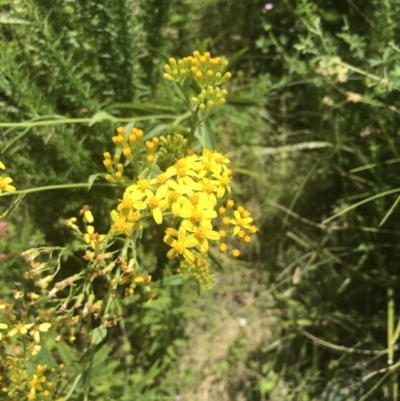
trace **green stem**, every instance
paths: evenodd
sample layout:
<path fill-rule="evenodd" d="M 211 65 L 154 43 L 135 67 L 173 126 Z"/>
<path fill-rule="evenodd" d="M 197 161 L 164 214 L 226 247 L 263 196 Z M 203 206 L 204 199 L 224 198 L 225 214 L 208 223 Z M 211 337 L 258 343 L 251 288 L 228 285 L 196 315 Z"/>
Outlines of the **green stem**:
<path fill-rule="evenodd" d="M 83 188 L 88 187 L 91 185 L 88 183 L 75 183 L 73 184 L 65 184 L 46 186 L 27 189 L 14 191 L 15 192 L 0 193 L 0 197 L 5 196 L 13 195 L 26 194 L 44 191 L 51 190 L 65 189 L 74 188 Z M 113 186 L 105 182 L 104 184 L 98 183 L 99 184 L 94 184 L 91 186 L 104 186 L 108 187 Z"/>
<path fill-rule="evenodd" d="M 190 147 L 192 143 L 194 138 L 194 134 L 196 129 L 198 125 L 198 118 L 197 118 L 199 110 L 199 106 L 197 106 L 196 109 L 193 114 L 192 117 L 191 129 L 189 134 L 187 143 L 188 147 Z"/>
<path fill-rule="evenodd" d="M 57 119 L 41 121 L 29 121 L 16 123 L 12 123 L 0 122 L 0 127 L 11 127 L 15 128 L 32 127 L 55 125 L 72 124 L 90 124 L 93 119 L 91 118 L 66 118 L 62 119 Z M 136 117 L 128 118 L 114 117 L 115 121 L 122 122 L 120 123 L 129 122 L 142 121 L 156 119 L 176 119 L 176 115 L 156 115 Z M 96 122 L 103 121 L 109 119 L 105 118 Z"/>
<path fill-rule="evenodd" d="M 191 114 L 193 115 L 194 111 L 192 107 L 189 99 L 187 95 L 183 89 L 183 87 L 179 84 L 178 83 L 178 87 L 183 97 L 184 102 L 188 108 Z"/>

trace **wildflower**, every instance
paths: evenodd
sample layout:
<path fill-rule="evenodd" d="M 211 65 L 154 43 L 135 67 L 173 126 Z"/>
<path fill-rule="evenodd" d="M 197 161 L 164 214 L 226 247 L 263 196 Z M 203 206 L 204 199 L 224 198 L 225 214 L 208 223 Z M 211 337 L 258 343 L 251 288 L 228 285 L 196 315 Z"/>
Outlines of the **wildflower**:
<path fill-rule="evenodd" d="M 7 334 L 8 337 L 12 337 L 18 333 L 21 333 L 22 335 L 26 335 L 28 331 L 34 324 L 34 323 L 25 324 L 19 323 Z"/>
<path fill-rule="evenodd" d="M 230 182 L 231 182 L 232 170 L 227 170 L 226 169 L 222 175 L 217 174 L 219 175 L 214 174 L 214 178 L 215 178 L 217 183 L 219 184 L 217 192 L 217 196 L 218 198 L 222 198 L 225 194 L 226 192 L 231 193 L 231 189 Z"/>
<path fill-rule="evenodd" d="M 117 209 L 125 216 L 134 208 L 140 210 L 142 210 L 146 208 L 146 204 L 142 201 L 141 200 L 143 197 L 143 193 L 139 192 L 125 192 L 122 201 L 120 198 L 120 204 L 119 204 Z"/>
<path fill-rule="evenodd" d="M 178 231 L 178 235 L 177 239 L 168 235 L 168 233 L 164 238 L 164 242 L 171 246 L 173 248 L 167 252 L 167 258 L 172 259 L 180 255 L 181 255 L 186 259 L 190 261 L 194 261 L 194 256 L 192 252 L 187 248 L 192 248 L 199 244 L 196 238 L 192 235 L 186 236 L 186 229 L 181 225 Z"/>
<path fill-rule="evenodd" d="M 235 226 L 233 231 L 233 235 L 237 235 L 241 229 L 241 228 L 245 228 L 249 229 L 251 227 L 250 224 L 253 220 L 251 217 L 243 218 L 238 210 L 237 209 L 234 213 L 235 218 L 230 220 L 230 223 Z"/>
<path fill-rule="evenodd" d="M 177 161 L 175 165 L 167 169 L 166 173 L 169 177 L 176 176 L 176 180 L 179 185 L 183 188 L 185 188 L 186 192 L 190 194 L 194 191 L 201 191 L 202 187 L 194 181 L 192 177 L 197 177 L 197 173 L 194 171 L 198 168 L 198 163 L 188 158 L 182 158 Z"/>
<path fill-rule="evenodd" d="M 146 196 L 151 197 L 156 189 L 157 188 L 153 185 L 155 184 L 155 180 L 150 180 L 143 178 L 139 178 L 136 183 L 136 184 L 129 186 L 126 190 L 128 193 L 135 192 L 141 195 L 141 199 Z"/>
<path fill-rule="evenodd" d="M 132 231 L 140 229 L 140 224 L 128 222 L 125 217 L 120 215 L 117 211 L 113 210 L 112 212 L 111 210 L 111 217 L 114 223 L 112 225 L 110 229 L 110 233 L 113 235 L 120 233 L 121 233 L 125 234 L 128 238 L 132 238 Z"/>
<path fill-rule="evenodd" d="M 181 195 L 176 191 L 168 191 L 165 196 L 166 199 L 168 203 L 168 208 L 171 209 L 173 215 L 176 216 L 180 216 L 181 204 L 188 201 L 187 200 L 187 199 Z"/>
<path fill-rule="evenodd" d="M 0 195 L 2 191 L 12 192 L 16 191 L 16 188 L 14 186 L 10 185 L 9 184 L 14 181 L 9 177 L 0 177 Z"/>
<path fill-rule="evenodd" d="M 274 5 L 273 3 L 266 3 L 264 7 L 266 11 L 267 9 L 268 11 L 273 9 Z"/>
<path fill-rule="evenodd" d="M 165 210 L 168 204 L 168 200 L 164 199 L 167 191 L 167 187 L 160 187 L 157 191 L 155 195 L 151 197 L 149 197 L 147 201 L 149 206 L 150 211 L 153 216 L 154 219 L 157 224 L 161 224 L 163 220 L 162 210 Z"/>
<path fill-rule="evenodd" d="M 198 242 L 200 246 L 200 248 L 203 253 L 207 253 L 209 248 L 208 240 L 219 241 L 220 237 L 219 233 L 210 229 L 208 229 L 204 227 L 195 227 L 193 231 L 194 232 L 194 236 Z"/>

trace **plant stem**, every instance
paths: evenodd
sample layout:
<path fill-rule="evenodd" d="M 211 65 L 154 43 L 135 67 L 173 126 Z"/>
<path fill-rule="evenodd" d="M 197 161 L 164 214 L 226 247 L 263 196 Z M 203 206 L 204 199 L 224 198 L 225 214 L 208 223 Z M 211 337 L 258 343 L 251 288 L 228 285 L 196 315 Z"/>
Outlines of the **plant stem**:
<path fill-rule="evenodd" d="M 79 188 L 89 187 L 90 185 L 89 183 L 74 183 L 70 184 L 65 184 L 46 186 L 26 189 L 24 190 L 19 190 L 12 192 L 0 193 L 0 197 L 5 196 L 24 194 L 26 194 L 44 191 L 51 190 Z M 108 183 L 100 184 L 102 183 L 98 183 L 96 184 L 91 185 L 93 186 L 106 186 L 108 187 L 113 186 Z"/>
<path fill-rule="evenodd" d="M 197 106 L 192 116 L 192 120 L 190 134 L 189 132 L 187 143 L 188 147 L 190 147 L 192 142 L 193 142 L 194 136 L 195 131 L 198 125 L 198 118 L 197 118 L 199 110 L 199 106 Z"/>

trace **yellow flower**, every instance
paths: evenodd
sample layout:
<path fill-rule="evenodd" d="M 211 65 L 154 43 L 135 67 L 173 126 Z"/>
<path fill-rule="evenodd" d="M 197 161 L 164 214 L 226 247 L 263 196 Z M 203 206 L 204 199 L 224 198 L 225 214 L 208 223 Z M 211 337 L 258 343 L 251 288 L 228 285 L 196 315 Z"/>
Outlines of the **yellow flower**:
<path fill-rule="evenodd" d="M 176 216 L 180 216 L 181 205 L 186 202 L 187 202 L 187 199 L 181 195 L 176 191 L 168 191 L 165 197 L 168 203 L 168 208 L 171 209 L 173 215 Z"/>
<path fill-rule="evenodd" d="M 193 262 L 195 258 L 193 254 L 188 248 L 193 248 L 199 243 L 193 235 L 186 236 L 186 232 L 185 228 L 181 226 L 178 231 L 178 235 L 177 239 L 174 238 L 168 235 L 164 236 L 164 242 L 173 248 L 167 253 L 167 258 L 172 259 L 180 255 L 181 255 L 186 259 Z"/>
<path fill-rule="evenodd" d="M 26 335 L 28 331 L 34 324 L 34 323 L 25 324 L 19 323 L 6 335 L 9 337 L 11 337 L 17 334 L 17 333 L 21 333 L 22 335 Z"/>
<path fill-rule="evenodd" d="M 142 199 L 144 196 L 151 197 L 156 189 L 154 185 L 156 181 L 155 179 L 151 180 L 143 178 L 139 178 L 135 184 L 127 187 L 126 190 L 127 193 L 135 192 L 141 195 L 142 196 L 138 199 Z"/>
<path fill-rule="evenodd" d="M 218 241 L 220 238 L 220 234 L 217 232 L 210 229 L 208 229 L 204 227 L 195 227 L 193 231 L 194 231 L 194 236 L 198 242 L 200 246 L 200 248 L 203 253 L 207 253 L 209 248 L 209 245 L 208 240 Z"/>
<path fill-rule="evenodd" d="M 114 223 L 111 227 L 109 232 L 113 235 L 120 233 L 120 232 L 125 234 L 128 238 L 132 238 L 132 232 L 133 230 L 137 230 L 141 228 L 141 225 L 137 223 L 134 223 L 126 221 L 125 217 L 120 215 L 117 211 L 113 210 L 112 212 L 111 210 L 111 217 Z"/>
<path fill-rule="evenodd" d="M 10 185 L 9 184 L 14 181 L 9 177 L 4 177 L 6 178 L 0 177 L 0 195 L 2 191 L 12 192 L 16 191 L 16 188 L 14 186 Z"/>
<path fill-rule="evenodd" d="M 195 207 L 188 203 L 187 203 L 182 207 L 180 216 L 186 219 L 182 222 L 182 226 L 186 229 L 193 231 L 194 227 L 201 226 L 211 229 L 212 226 L 211 221 L 214 218 L 218 216 L 215 210 L 209 210 Z"/>
<path fill-rule="evenodd" d="M 99 244 L 105 241 L 106 237 L 97 233 L 94 232 L 94 227 L 91 225 L 87 225 L 86 228 L 86 232 L 83 237 L 86 243 L 89 244 L 89 242 L 95 251 L 97 255 L 100 251 Z"/>
<path fill-rule="evenodd" d="M 176 180 L 180 187 L 186 191 L 184 192 L 190 194 L 194 191 L 201 191 L 202 189 L 201 185 L 194 181 L 192 177 L 197 177 L 197 173 L 194 171 L 197 167 L 197 162 L 193 161 L 188 158 L 183 158 L 178 160 L 174 166 L 168 168 L 166 172 L 167 176 L 171 177 L 176 175 Z"/>
<path fill-rule="evenodd" d="M 123 197 L 122 201 L 120 198 L 120 204 L 119 204 L 117 209 L 125 216 L 129 214 L 133 208 L 140 210 L 142 210 L 146 208 L 146 204 L 142 201 L 140 200 L 143 198 L 144 194 L 140 192 L 135 191 L 130 193 L 126 191 L 123 196 Z"/>
<path fill-rule="evenodd" d="M 5 170 L 5 166 L 4 163 L 0 161 L 0 169 Z"/>
<path fill-rule="evenodd" d="M 249 229 L 251 227 L 250 224 L 253 220 L 251 217 L 243 218 L 241 216 L 240 212 L 236 210 L 234 213 L 235 218 L 230 220 L 230 223 L 235 226 L 233 231 L 233 235 L 235 235 L 243 228 Z"/>
<path fill-rule="evenodd" d="M 149 206 L 150 212 L 153 216 L 154 219 L 157 224 L 161 224 L 163 220 L 163 218 L 162 211 L 166 209 L 168 204 L 168 200 L 164 199 L 168 189 L 167 186 L 163 186 L 159 188 L 154 196 L 147 198 L 147 202 Z"/>
<path fill-rule="evenodd" d="M 48 332 L 51 326 L 51 323 L 43 323 L 31 330 L 29 334 L 33 336 L 36 343 L 40 343 L 40 336 L 39 332 Z"/>
<path fill-rule="evenodd" d="M 231 193 L 231 189 L 230 182 L 231 182 L 232 170 L 226 169 L 222 175 L 217 174 L 219 175 L 214 174 L 213 178 L 214 177 L 219 185 L 217 191 L 217 196 L 218 198 L 222 198 L 225 194 L 226 192 Z"/>
<path fill-rule="evenodd" d="M 202 192 L 207 195 L 209 201 L 212 203 L 213 207 L 215 207 L 217 203 L 217 198 L 214 192 L 217 192 L 218 188 L 216 184 L 218 184 L 218 181 L 205 178 L 203 178 L 200 182 L 200 183 L 202 187 Z"/>

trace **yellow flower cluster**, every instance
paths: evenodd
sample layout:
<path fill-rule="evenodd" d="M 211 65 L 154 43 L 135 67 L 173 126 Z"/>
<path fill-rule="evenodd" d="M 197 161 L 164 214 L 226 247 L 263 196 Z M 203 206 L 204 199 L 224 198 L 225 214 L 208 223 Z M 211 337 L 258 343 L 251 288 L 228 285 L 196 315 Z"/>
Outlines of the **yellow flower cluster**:
<path fill-rule="evenodd" d="M 116 131 L 116 135 L 112 137 L 114 143 L 121 153 L 116 153 L 111 159 L 111 154 L 108 152 L 103 153 L 104 159 L 103 163 L 108 173 L 105 175 L 105 179 L 110 182 L 126 182 L 126 178 L 124 176 L 124 166 L 120 161 L 121 154 L 123 154 L 127 161 L 131 162 L 135 161 L 136 164 L 152 165 L 155 159 L 155 154 L 159 142 L 159 138 L 154 138 L 150 141 L 143 142 L 143 131 L 137 128 L 133 128 L 127 137 L 123 127 L 118 127 Z"/>
<path fill-rule="evenodd" d="M 234 201 L 230 199 L 226 202 L 226 207 L 221 206 L 219 209 L 219 215 L 222 220 L 222 225 L 223 227 L 219 232 L 221 240 L 219 247 L 221 252 L 228 252 L 228 245 L 225 241 L 226 238 L 232 237 L 244 243 L 248 243 L 251 242 L 251 236 L 258 232 L 258 226 L 252 225 L 253 219 L 249 211 L 242 206 L 238 206 L 234 211 Z M 230 253 L 232 256 L 237 257 L 241 254 L 238 249 L 233 249 Z"/>
<path fill-rule="evenodd" d="M 16 191 L 16 188 L 12 185 L 10 185 L 12 181 L 13 182 L 12 178 L 8 177 L 4 177 L 0 176 L 0 193 L 1 195 L 2 191 L 8 192 L 12 192 Z M 1 170 L 5 170 L 6 167 L 5 167 L 4 163 L 0 161 L 0 168 Z"/>
<path fill-rule="evenodd" d="M 15 343 L 22 339 L 26 344 L 26 350 L 32 355 L 37 355 L 41 348 L 40 341 L 40 332 L 46 332 L 51 328 L 51 324 L 47 322 L 36 325 L 34 323 L 23 321 L 17 321 L 16 316 L 12 313 L 13 305 L 6 303 L 0 303 L 0 341 L 5 339 L 10 344 L 12 337 Z M 20 299 L 24 297 L 24 295 L 21 291 L 15 294 L 15 299 Z M 8 330 L 8 332 L 3 334 L 3 330 Z"/>
<path fill-rule="evenodd" d="M 206 256 L 202 254 L 195 254 L 195 261 L 182 260 L 177 271 L 181 276 L 187 279 L 193 277 L 202 289 L 210 289 L 214 286 L 215 282 L 215 278 L 214 274 L 210 270 L 210 265 L 208 261 Z"/>
<path fill-rule="evenodd" d="M 229 61 L 223 60 L 219 57 L 212 58 L 209 52 L 205 52 L 202 56 L 199 51 L 194 51 L 192 56 L 186 57 L 177 61 L 175 58 L 169 58 L 169 63 L 164 66 L 165 73 L 164 78 L 171 81 L 177 81 L 181 86 L 190 75 L 200 88 L 201 91 L 198 96 L 191 99 L 194 104 L 198 105 L 200 110 L 210 110 L 216 105 L 220 105 L 225 104 L 228 91 L 219 89 L 219 86 L 228 81 L 231 77 L 231 73 L 225 71 Z"/>
<path fill-rule="evenodd" d="M 61 399 L 56 397 L 57 382 L 60 376 L 66 375 L 60 372 L 65 366 L 60 365 L 56 368 L 50 368 L 45 364 L 36 364 L 31 359 L 20 355 L 14 356 L 6 355 L 8 356 L 0 355 L 1 372 L 0 381 L 0 396 L 2 400 L 8 401 L 35 400 L 39 401 Z"/>
<path fill-rule="evenodd" d="M 132 239 L 134 232 L 142 228 L 141 221 L 150 215 L 158 225 L 162 224 L 166 216 L 174 226 L 166 229 L 164 240 L 171 248 L 167 255 L 170 259 L 180 256 L 191 262 L 195 262 L 194 249 L 206 255 L 209 249 L 209 241 L 219 241 L 229 236 L 250 242 L 250 235 L 257 232 L 257 228 L 251 225 L 252 219 L 249 212 L 240 207 L 232 213 L 232 217 L 223 216 L 221 224 L 226 228 L 219 232 L 213 229 L 213 222 L 217 219 L 218 201 L 226 195 L 231 193 L 231 186 L 232 172 L 228 167 L 230 160 L 221 153 L 204 148 L 199 156 L 189 149 L 189 154 L 179 159 L 171 166 L 154 177 L 139 177 L 133 185 L 128 186 L 116 210 L 111 211 L 112 224 L 110 234 L 115 235 L 121 233 Z M 227 251 L 227 245 L 223 241 L 220 246 L 221 251 Z M 230 253 L 235 257 L 239 256 L 239 250 L 234 250 Z M 228 201 L 228 210 L 233 206 L 233 201 Z M 235 227 L 228 231 L 230 225 Z"/>

